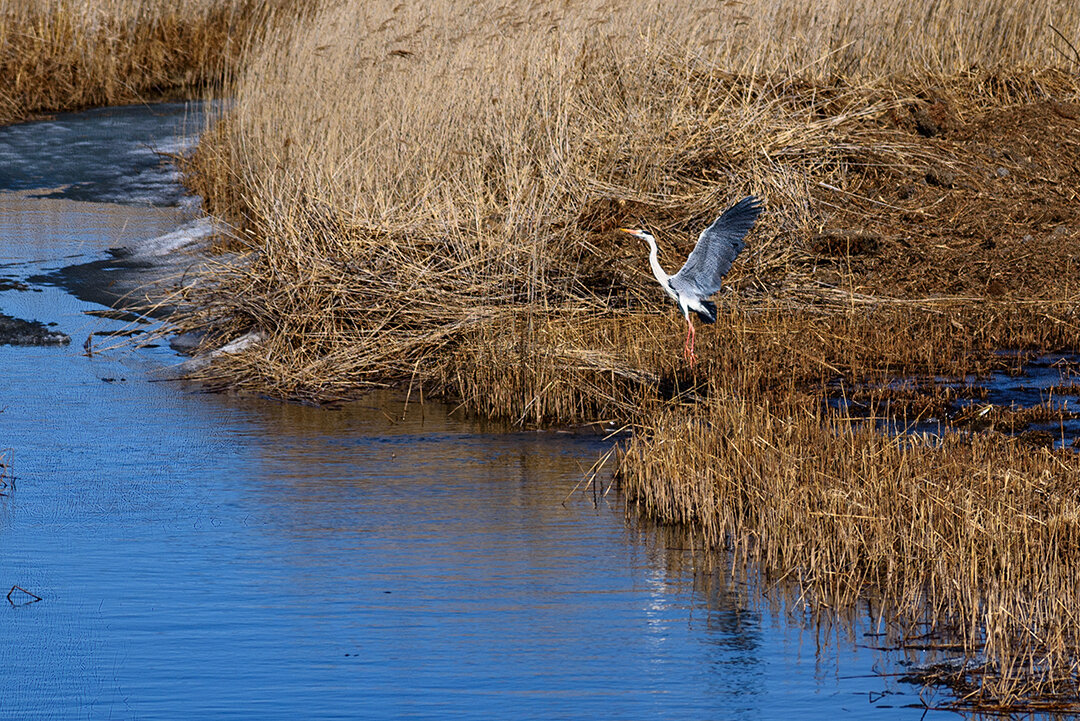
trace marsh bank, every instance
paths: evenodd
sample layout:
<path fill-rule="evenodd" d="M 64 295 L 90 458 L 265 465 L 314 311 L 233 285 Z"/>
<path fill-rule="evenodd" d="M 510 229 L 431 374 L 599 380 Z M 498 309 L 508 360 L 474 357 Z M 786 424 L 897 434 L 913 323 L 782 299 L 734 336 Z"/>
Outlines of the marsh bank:
<path fill-rule="evenodd" d="M 5 716 L 167 718 L 179 714 L 256 718 L 464 718 L 517 717 L 694 718 L 831 717 L 844 707 L 853 715 L 923 716 L 915 690 L 871 670 L 903 659 L 868 648 L 874 629 L 857 619 L 820 646 L 820 630 L 795 609 L 785 612 L 748 591 L 747 581 L 721 567 L 702 565 L 687 537 L 627 521 L 617 491 L 574 492 L 587 468 L 611 443 L 593 433 L 521 432 L 450 414 L 446 406 L 381 396 L 331 409 L 204 393 L 194 386 L 154 380 L 183 359 L 157 338 L 115 348 L 108 335 L 155 329 L 155 318 L 112 312 L 113 280 L 129 290 L 137 249 L 183 229 L 198 236 L 197 209 L 176 193 L 174 171 L 153 153 L 187 143 L 183 106 L 109 109 L 0 130 L 0 141 L 17 168 L 43 167 L 40 179 L 0 194 L 0 262 L 13 287 L 0 291 L 0 308 L 48 324 L 80 341 L 64 347 L 0 347 L 3 446 L 12 448 L 16 487 L 0 496 L 0 582 L 25 587 L 43 600 L 5 605 L 0 710 Z M 61 127 L 76 144 L 33 143 Z M 79 345 L 92 337 L 98 350 L 88 358 Z M 96 161 L 109 162 L 107 171 L 93 176 Z"/>

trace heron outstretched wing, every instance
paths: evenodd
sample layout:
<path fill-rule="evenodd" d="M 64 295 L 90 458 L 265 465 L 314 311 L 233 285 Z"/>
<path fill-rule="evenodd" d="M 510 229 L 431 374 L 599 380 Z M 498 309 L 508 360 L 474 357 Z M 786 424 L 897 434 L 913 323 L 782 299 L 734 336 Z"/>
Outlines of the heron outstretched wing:
<path fill-rule="evenodd" d="M 762 209 L 761 201 L 754 196 L 748 196 L 727 210 L 700 234 L 696 245 L 683 266 L 669 281 L 671 287 L 681 294 L 692 295 L 704 300 L 720 289 L 722 280 L 745 245 L 744 239 L 756 220 Z"/>

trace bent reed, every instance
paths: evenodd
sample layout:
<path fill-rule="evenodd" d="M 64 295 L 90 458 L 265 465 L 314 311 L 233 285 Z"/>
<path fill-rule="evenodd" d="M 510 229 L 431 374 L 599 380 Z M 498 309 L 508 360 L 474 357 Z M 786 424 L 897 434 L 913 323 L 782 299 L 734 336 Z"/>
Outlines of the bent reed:
<path fill-rule="evenodd" d="M 757 0 L 705 9 L 686 3 L 598 0 L 575 5 L 539 2 L 408 3 L 327 1 L 305 22 L 274 25 L 257 41 L 227 90 L 237 101 L 214 124 L 186 168 L 192 185 L 235 230 L 210 274 L 187 288 L 185 330 L 207 331 L 207 347 L 255 329 L 266 339 L 251 351 L 218 359 L 202 376 L 209 383 L 315 401 L 349 398 L 367 387 L 399 385 L 462 400 L 470 410 L 523 423 L 610 421 L 634 428 L 617 470 L 633 506 L 663 521 L 692 524 L 708 543 L 794 587 L 816 609 L 839 608 L 872 594 L 899 640 L 946 638 L 975 663 L 949 673 L 964 703 L 1016 708 L 1077 702 L 1080 635 L 1075 567 L 1080 536 L 1080 464 L 1073 454 L 992 434 L 952 433 L 940 438 L 891 436 L 824 404 L 829 389 L 859 389 L 886 403 L 890 378 L 976 375 L 1011 362 L 994 351 L 1076 350 L 1080 156 L 1080 61 L 1066 39 L 1080 38 L 1080 7 L 1063 0 L 928 0 L 890 7 L 866 0 L 806 4 Z M 700 229 L 731 201 L 754 192 L 769 204 L 729 277 L 717 324 L 700 330 L 696 370 L 679 361 L 682 326 L 649 277 L 645 248 L 614 229 L 635 224 L 656 231 L 665 264 L 677 268 Z"/>

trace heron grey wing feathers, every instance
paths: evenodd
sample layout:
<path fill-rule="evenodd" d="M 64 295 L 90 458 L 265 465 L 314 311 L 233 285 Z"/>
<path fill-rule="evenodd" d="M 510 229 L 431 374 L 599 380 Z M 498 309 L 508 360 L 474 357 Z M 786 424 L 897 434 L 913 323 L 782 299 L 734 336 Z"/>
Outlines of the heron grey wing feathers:
<path fill-rule="evenodd" d="M 720 289 L 722 280 L 745 245 L 744 239 L 762 210 L 760 200 L 754 196 L 748 196 L 727 210 L 700 234 L 696 245 L 683 266 L 669 281 L 671 287 L 681 294 L 692 295 L 702 299 L 707 298 Z"/>

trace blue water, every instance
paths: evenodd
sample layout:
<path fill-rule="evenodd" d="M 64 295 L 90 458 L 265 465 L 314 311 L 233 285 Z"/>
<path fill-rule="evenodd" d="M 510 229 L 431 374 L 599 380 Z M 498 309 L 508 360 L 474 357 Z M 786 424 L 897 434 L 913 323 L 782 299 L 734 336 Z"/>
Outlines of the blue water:
<path fill-rule="evenodd" d="M 200 104 L 165 103 L 153 105 L 136 105 L 98 109 L 80 113 L 62 113 L 43 121 L 0 127 L 0 191 L 37 190 L 37 196 L 114 203 L 164 206 L 184 203 L 186 196 L 179 182 L 179 173 L 168 157 L 188 149 L 201 126 Z"/>
<path fill-rule="evenodd" d="M 873 407 L 865 402 L 848 400 L 841 385 L 824 401 L 828 407 L 839 410 L 852 419 L 867 419 L 873 416 L 878 427 L 889 433 L 912 433 L 939 436 L 951 431 L 967 431 L 973 415 L 996 408 L 1018 410 L 1043 406 L 1061 414 L 1058 419 L 1020 424 L 1014 430 L 1000 424 L 994 430 L 1011 435 L 1037 431 L 1049 433 L 1055 448 L 1080 448 L 1080 355 L 1072 353 L 1052 353 L 1040 355 L 1002 351 L 1000 355 L 1014 362 L 1009 370 L 998 369 L 981 376 L 971 375 L 960 378 L 934 377 L 918 377 L 893 379 L 879 389 L 910 390 L 921 387 L 928 388 L 953 389 L 959 391 L 942 418 L 927 412 L 919 418 L 909 418 L 890 409 L 887 397 Z M 966 413 L 965 424 L 955 425 L 954 418 Z"/>
<path fill-rule="evenodd" d="M 40 155 L 63 158 L 57 127 L 129 148 L 174 141 L 183 106 L 93 112 L 0 132 L 0 155 L 11 178 L 3 188 L 78 186 L 79 194 L 41 199 L 0 192 L 0 268 L 41 291 L 0 291 L 2 312 L 57 324 L 74 342 L 60 348 L 0 347 L 0 444 L 14 460 L 15 488 L 0 497 L 0 595 L 16 583 L 42 598 L 37 603 L 0 603 L 0 718 L 161 719 L 579 719 L 924 718 L 916 689 L 892 680 L 900 661 L 876 650 L 859 621 L 823 635 L 799 615 L 770 610 L 759 590 L 719 570 L 704 572 L 682 536 L 627 519 L 618 493 L 574 488 L 611 442 L 590 432 L 511 432 L 449 413 L 446 406 L 384 395 L 331 410 L 204 392 L 168 379 L 167 369 L 183 360 L 159 340 L 109 350 L 103 332 L 154 328 L 154 321 L 111 320 L 86 314 L 105 309 L 61 271 L 109 258 L 108 249 L 159 236 L 192 219 L 176 187 L 138 185 L 124 203 L 125 152 L 104 156 L 114 167 L 83 176 L 67 167 L 54 178 Z M 82 356 L 82 339 L 93 333 L 98 353 Z M 98 284 L 128 270 L 99 268 Z"/>

